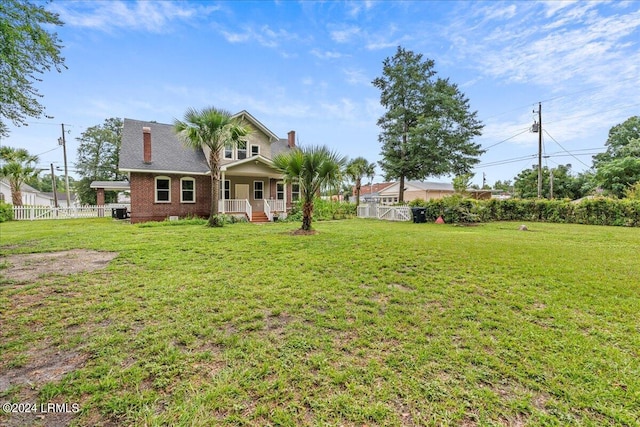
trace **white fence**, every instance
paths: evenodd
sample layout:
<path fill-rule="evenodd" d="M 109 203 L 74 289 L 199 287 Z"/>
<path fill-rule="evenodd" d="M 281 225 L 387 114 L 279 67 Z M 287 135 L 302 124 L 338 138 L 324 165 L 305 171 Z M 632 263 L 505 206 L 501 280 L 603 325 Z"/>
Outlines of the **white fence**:
<path fill-rule="evenodd" d="M 31 220 L 58 219 L 92 218 L 103 217 L 112 217 L 112 208 L 129 208 L 128 204 L 111 204 L 109 205 L 96 205 L 90 206 L 68 207 L 34 206 L 13 206 L 14 220 Z"/>
<path fill-rule="evenodd" d="M 357 217 L 370 218 L 374 218 L 393 221 L 408 221 L 412 220 L 412 214 L 410 208 L 407 206 L 388 206 L 366 205 L 359 205 L 357 213 Z"/>

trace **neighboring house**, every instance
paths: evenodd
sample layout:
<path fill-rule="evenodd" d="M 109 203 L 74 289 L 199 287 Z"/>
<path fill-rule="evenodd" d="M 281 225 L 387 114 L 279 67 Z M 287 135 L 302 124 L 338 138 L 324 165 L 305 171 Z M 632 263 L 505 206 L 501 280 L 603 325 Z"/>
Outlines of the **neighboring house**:
<path fill-rule="evenodd" d="M 67 197 L 66 192 L 57 192 L 58 207 L 67 207 Z M 73 193 L 70 193 L 70 202 L 69 207 L 79 207 L 79 201 L 77 195 Z M 53 206 L 55 201 L 53 192 L 45 192 L 47 193 L 42 193 L 51 199 L 51 206 Z"/>
<path fill-rule="evenodd" d="M 367 203 L 379 200 L 379 192 L 384 189 L 393 184 L 392 182 L 385 182 L 383 183 L 379 183 L 367 185 L 361 185 L 360 194 L 360 203 Z M 356 190 L 355 185 L 352 189 L 352 193 L 355 199 L 356 194 Z"/>
<path fill-rule="evenodd" d="M 119 170 L 128 174 L 131 205 L 131 222 L 156 221 L 173 217 L 208 216 L 211 208 L 210 168 L 208 162 L 208 154 L 201 149 L 188 148 L 177 138 L 172 125 L 153 122 L 125 119 L 122 135 Z M 292 202 L 299 198 L 299 185 L 285 185 L 281 174 L 275 168 L 271 160 L 276 155 L 295 148 L 295 131 L 290 131 L 287 139 L 281 139 L 246 111 L 233 115 L 252 128 L 253 132 L 236 145 L 224 147 L 221 153 L 221 182 L 219 207 L 220 213 L 246 216 L 251 221 L 271 221 L 275 215 L 285 215 Z"/>
<path fill-rule="evenodd" d="M 26 184 L 21 184 L 21 194 L 23 206 L 54 206 L 54 198 L 52 193 L 43 193 Z M 5 203 L 12 204 L 12 194 L 10 184 L 4 180 L 0 180 L 0 201 L 4 201 Z"/>
<path fill-rule="evenodd" d="M 413 181 L 405 181 L 404 202 L 410 202 L 416 199 L 422 199 L 426 201 L 433 199 L 440 199 L 446 196 L 455 194 L 454 186 L 450 183 Z M 399 197 L 399 182 L 395 182 L 378 192 L 378 202 L 388 205 L 398 203 Z M 489 199 L 491 196 L 491 190 L 482 190 L 468 189 L 467 192 L 472 198 L 479 199 Z"/>

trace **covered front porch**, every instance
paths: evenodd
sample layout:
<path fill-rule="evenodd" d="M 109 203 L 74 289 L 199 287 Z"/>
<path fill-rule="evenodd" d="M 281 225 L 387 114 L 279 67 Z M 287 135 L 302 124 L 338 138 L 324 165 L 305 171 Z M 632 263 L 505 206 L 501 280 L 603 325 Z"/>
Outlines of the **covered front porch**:
<path fill-rule="evenodd" d="M 283 182 L 282 177 L 269 160 L 260 155 L 222 166 L 221 171 L 219 210 L 221 214 L 239 215 L 244 214 L 250 222 L 270 222 L 277 218 L 282 218 L 286 216 L 288 203 L 291 199 L 291 192 L 289 187 Z"/>

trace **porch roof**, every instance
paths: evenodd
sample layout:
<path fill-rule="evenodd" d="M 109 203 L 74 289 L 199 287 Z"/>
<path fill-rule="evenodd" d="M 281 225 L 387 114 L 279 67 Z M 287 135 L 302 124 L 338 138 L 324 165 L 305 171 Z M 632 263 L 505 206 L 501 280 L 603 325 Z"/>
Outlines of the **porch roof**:
<path fill-rule="evenodd" d="M 93 189 L 101 188 L 108 191 L 130 191 L 130 183 L 127 181 L 94 181 L 90 183 L 90 188 L 95 188 Z"/>
<path fill-rule="evenodd" d="M 221 167 L 221 172 L 231 176 L 241 176 L 264 177 L 274 178 L 277 179 L 282 178 L 282 174 L 274 167 L 272 161 L 260 155 L 256 155 L 231 163 L 225 165 Z"/>

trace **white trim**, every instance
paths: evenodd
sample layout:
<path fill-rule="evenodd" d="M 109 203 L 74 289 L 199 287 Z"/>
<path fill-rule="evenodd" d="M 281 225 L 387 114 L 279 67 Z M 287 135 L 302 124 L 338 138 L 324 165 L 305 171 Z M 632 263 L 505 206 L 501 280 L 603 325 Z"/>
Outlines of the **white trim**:
<path fill-rule="evenodd" d="M 221 179 L 220 182 L 220 199 L 223 200 L 231 200 L 231 180 L 227 179 Z M 225 197 L 225 184 L 229 182 L 229 198 Z"/>
<path fill-rule="evenodd" d="M 156 176 L 154 179 L 154 203 L 164 204 L 169 203 L 171 203 L 171 178 L 167 176 Z M 158 181 L 159 179 L 166 180 L 168 180 L 169 184 L 169 186 L 168 190 L 162 189 L 162 191 L 168 191 L 168 200 L 158 200 Z"/>
<path fill-rule="evenodd" d="M 230 163 L 221 166 L 221 171 L 228 171 L 228 169 L 237 166 L 250 162 L 255 161 L 259 161 L 267 166 L 275 169 L 272 161 L 260 155 L 256 156 L 251 156 L 244 159 L 240 160 Z"/>
<path fill-rule="evenodd" d="M 122 172 L 137 173 L 163 174 L 172 175 L 197 175 L 210 176 L 210 171 L 201 172 L 187 171 L 182 171 L 160 170 L 156 170 L 134 169 L 118 169 Z"/>
<path fill-rule="evenodd" d="M 190 177 L 182 177 L 180 180 L 180 203 L 189 204 L 196 203 L 196 181 L 194 178 Z M 189 181 L 193 183 L 193 188 L 189 191 L 191 191 L 193 196 L 193 200 L 184 201 L 183 197 L 184 193 L 183 182 L 186 182 L 184 181 Z"/>

